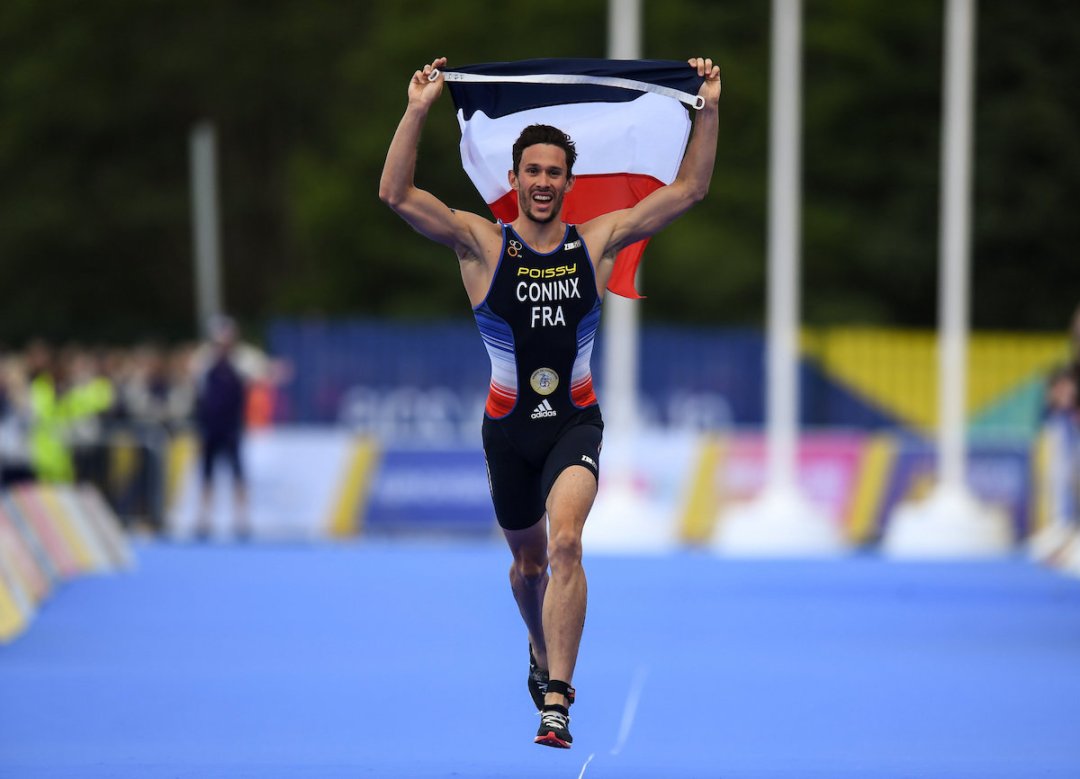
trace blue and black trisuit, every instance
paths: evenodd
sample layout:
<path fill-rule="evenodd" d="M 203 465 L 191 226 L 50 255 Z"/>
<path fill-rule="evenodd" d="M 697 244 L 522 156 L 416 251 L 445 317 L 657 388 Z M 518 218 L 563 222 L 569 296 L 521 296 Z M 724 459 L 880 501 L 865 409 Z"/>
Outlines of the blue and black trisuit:
<path fill-rule="evenodd" d="M 603 421 L 593 388 L 590 361 L 601 310 L 594 268 L 575 226 L 568 225 L 562 243 L 550 253 L 537 253 L 508 225 L 502 225 L 503 237 L 501 256 L 485 300 L 473 310 L 491 361 L 492 375 L 482 432 L 490 486 L 497 520 L 504 529 L 525 529 L 543 517 L 547 495 L 559 474 L 570 465 L 582 465 L 598 477 Z"/>

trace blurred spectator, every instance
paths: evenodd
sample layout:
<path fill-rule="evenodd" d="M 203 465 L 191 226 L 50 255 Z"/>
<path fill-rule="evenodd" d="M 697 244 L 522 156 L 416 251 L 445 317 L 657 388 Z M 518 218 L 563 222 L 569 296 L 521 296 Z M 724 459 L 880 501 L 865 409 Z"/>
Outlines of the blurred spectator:
<path fill-rule="evenodd" d="M 128 357 L 122 379 L 117 383 L 125 417 L 136 422 L 160 425 L 170 432 L 180 430 L 190 419 L 193 401 L 186 366 L 180 376 L 176 374 L 170 355 L 158 345 L 144 344 L 135 349 Z M 191 359 L 186 352 L 183 359 Z"/>
<path fill-rule="evenodd" d="M 1080 434 L 1078 427 L 1077 408 L 1078 386 L 1071 366 L 1064 366 L 1053 371 L 1047 384 L 1044 427 L 1053 438 L 1053 458 L 1057 473 L 1053 495 L 1051 521 L 1061 524 L 1074 524 L 1077 518 L 1077 496 L 1076 487 L 1077 445 Z"/>
<path fill-rule="evenodd" d="M 16 355 L 0 354 L 0 487 L 34 479 L 30 460 L 29 437 L 30 417 L 28 381 L 21 361 Z"/>
<path fill-rule="evenodd" d="M 201 345 L 185 344 L 169 347 L 147 342 L 130 348 L 116 347 L 90 349 L 72 343 L 56 349 L 42 340 L 34 340 L 20 352 L 0 349 L 0 486 L 36 479 L 52 482 L 86 481 L 96 485 L 126 522 L 141 522 L 158 531 L 164 524 L 168 490 L 177 486 L 170 476 L 171 466 L 184 462 L 182 453 L 173 461 L 171 442 L 195 428 L 209 434 L 211 460 L 230 458 L 234 438 L 238 467 L 242 429 L 270 424 L 277 413 L 277 384 L 287 378 L 287 369 L 252 346 L 237 342 L 235 324 L 226 319 L 214 322 L 214 337 Z M 241 467 L 236 490 L 238 532 L 247 534 L 247 494 Z M 199 414 L 196 420 L 196 394 L 201 389 Z M 208 508 L 212 499 L 207 495 L 200 504 Z"/>
<path fill-rule="evenodd" d="M 192 370 L 197 346 L 193 344 L 184 344 L 173 349 L 167 358 L 166 371 L 171 386 L 169 405 L 171 418 L 177 420 L 178 424 L 189 425 L 193 417 L 196 400 L 195 377 Z"/>
<path fill-rule="evenodd" d="M 1069 330 L 1071 351 L 1070 362 L 1054 369 L 1047 380 L 1044 404 L 1043 434 L 1048 453 L 1046 495 L 1049 515 L 1047 524 L 1034 535 L 1029 544 L 1030 552 L 1035 559 L 1055 565 L 1070 567 L 1080 564 L 1080 462 L 1080 306 L 1073 315 Z"/>
<path fill-rule="evenodd" d="M 1080 304 L 1074 311 L 1070 327 L 1071 369 L 1076 386 L 1080 389 Z M 1076 401 L 1079 408 L 1080 406 L 1080 393 L 1078 391 Z"/>
<path fill-rule="evenodd" d="M 29 448 L 31 464 L 36 478 L 42 481 L 68 483 L 75 481 L 76 472 L 72 450 L 72 439 L 82 440 L 95 433 L 95 417 L 113 405 L 113 391 L 110 383 L 96 374 L 91 360 L 74 348 L 68 348 L 59 359 L 46 343 L 38 341 L 31 344 L 26 353 L 26 363 L 29 376 L 29 407 L 30 419 Z"/>
<path fill-rule="evenodd" d="M 59 388 L 60 413 L 64 416 L 60 433 L 72 457 L 74 469 L 70 477 L 63 480 L 72 483 L 77 479 L 103 484 L 108 480 L 108 459 L 102 446 L 105 430 L 105 419 L 114 415 L 117 398 L 114 385 L 104 372 L 104 359 L 99 353 L 76 344 L 67 344 L 59 352 L 60 374 L 64 379 Z"/>
<path fill-rule="evenodd" d="M 222 460 L 229 466 L 232 476 L 234 514 L 233 519 L 235 533 L 241 539 L 249 537 L 251 532 L 248 514 L 247 480 L 242 460 L 242 440 L 246 422 L 248 389 L 252 382 L 265 379 L 270 372 L 267 357 L 252 346 L 240 342 L 236 324 L 227 316 L 214 317 L 208 326 L 209 339 L 193 355 L 196 394 L 195 421 L 201 448 L 201 490 L 199 515 L 196 522 L 196 536 L 202 538 L 209 536 L 212 528 L 211 514 L 214 500 L 214 472 L 216 464 Z"/>

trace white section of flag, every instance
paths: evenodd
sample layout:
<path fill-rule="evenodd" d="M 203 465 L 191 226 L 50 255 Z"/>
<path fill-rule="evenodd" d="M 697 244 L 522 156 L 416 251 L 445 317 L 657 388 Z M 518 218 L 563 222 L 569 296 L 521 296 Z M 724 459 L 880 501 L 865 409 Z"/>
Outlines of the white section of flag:
<path fill-rule="evenodd" d="M 632 101 L 613 103 L 572 103 L 527 110 L 493 119 L 478 111 L 467 122 L 459 109 L 458 118 L 462 133 L 461 151 L 464 168 L 486 203 L 491 204 L 511 190 L 507 175 L 512 166 L 512 147 L 524 126 L 538 123 L 553 125 L 570 135 L 577 148 L 578 158 L 574 171 L 576 175 L 629 173 L 652 176 L 666 185 L 675 179 L 689 135 L 691 123 L 686 109 L 678 102 L 655 94 L 647 93 Z"/>

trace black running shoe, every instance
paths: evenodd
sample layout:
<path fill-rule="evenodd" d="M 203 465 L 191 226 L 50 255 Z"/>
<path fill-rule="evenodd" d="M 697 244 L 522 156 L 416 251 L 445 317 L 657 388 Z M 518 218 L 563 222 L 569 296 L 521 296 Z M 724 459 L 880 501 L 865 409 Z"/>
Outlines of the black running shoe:
<path fill-rule="evenodd" d="M 538 667 L 530 642 L 529 651 L 530 662 L 528 679 L 527 683 L 529 692 L 538 711 L 543 709 L 549 678 L 549 672 Z"/>
<path fill-rule="evenodd" d="M 573 739 L 568 729 L 570 719 L 566 708 L 556 705 L 547 705 L 541 713 L 541 724 L 535 737 L 534 743 L 556 748 L 571 749 Z"/>

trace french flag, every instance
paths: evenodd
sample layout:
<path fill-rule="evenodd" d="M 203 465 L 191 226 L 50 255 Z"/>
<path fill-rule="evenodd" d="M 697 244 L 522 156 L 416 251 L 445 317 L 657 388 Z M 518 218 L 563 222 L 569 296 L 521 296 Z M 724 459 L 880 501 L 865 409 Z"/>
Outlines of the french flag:
<path fill-rule="evenodd" d="M 512 146 L 526 125 L 549 124 L 566 132 L 575 143 L 578 155 L 574 170 L 576 179 L 573 190 L 565 196 L 563 220 L 576 225 L 608 212 L 631 207 L 654 190 L 675 180 L 690 133 L 691 123 L 687 106 L 702 107 L 697 92 L 704 79 L 685 62 L 650 60 L 540 59 L 484 64 L 444 70 L 462 132 L 461 157 L 467 174 L 497 218 L 511 223 L 518 215 L 517 199 L 506 174 L 512 167 Z M 633 279 L 647 241 L 641 241 L 620 251 L 607 289 L 625 297 L 638 298 Z"/>

